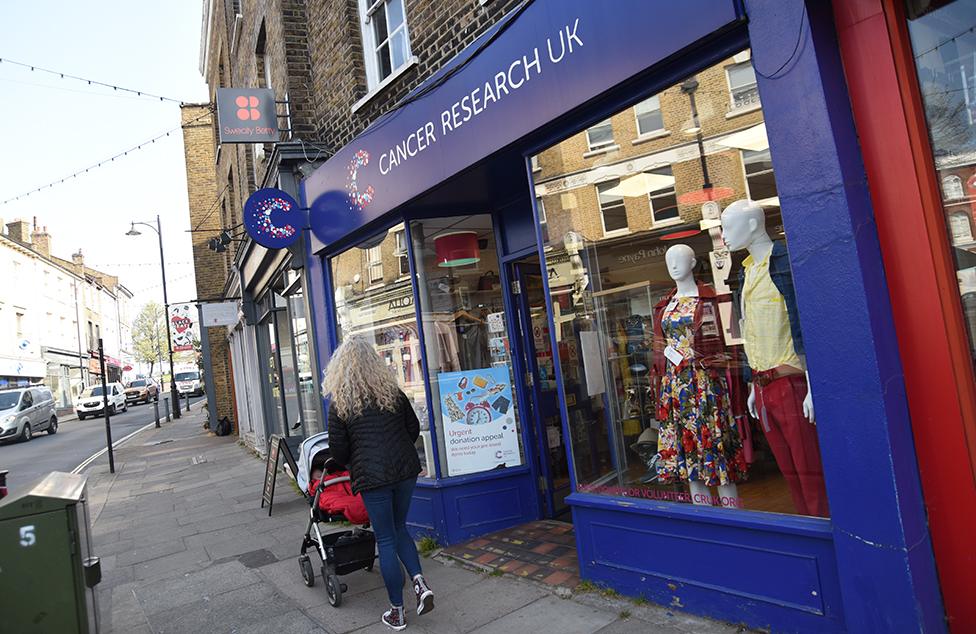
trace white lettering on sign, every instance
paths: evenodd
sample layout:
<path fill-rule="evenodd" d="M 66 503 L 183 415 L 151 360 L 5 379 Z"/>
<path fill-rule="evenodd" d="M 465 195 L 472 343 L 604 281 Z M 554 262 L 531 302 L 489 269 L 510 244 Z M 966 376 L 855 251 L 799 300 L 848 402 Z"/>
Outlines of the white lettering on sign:
<path fill-rule="evenodd" d="M 20 538 L 20 546 L 25 547 L 29 547 L 36 544 L 35 525 L 28 525 L 20 528 L 19 532 Z"/>
<path fill-rule="evenodd" d="M 573 24 L 564 26 L 556 36 L 547 37 L 545 46 L 548 56 L 544 58 L 540 53 L 540 47 L 535 47 L 529 52 L 513 59 L 509 64 L 496 72 L 492 77 L 481 82 L 440 113 L 439 118 L 441 138 L 456 131 L 473 120 L 493 104 L 516 91 L 544 71 L 544 60 L 548 60 L 549 65 L 558 64 L 584 45 L 579 33 L 580 21 L 577 17 Z M 381 152 L 379 162 L 380 174 L 385 176 L 438 141 L 434 121 L 428 121 L 393 147 Z"/>

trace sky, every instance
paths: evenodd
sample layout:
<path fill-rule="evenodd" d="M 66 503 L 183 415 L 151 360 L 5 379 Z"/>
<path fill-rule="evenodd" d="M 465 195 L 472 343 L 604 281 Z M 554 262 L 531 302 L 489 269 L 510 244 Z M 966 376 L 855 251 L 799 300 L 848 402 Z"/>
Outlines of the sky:
<path fill-rule="evenodd" d="M 53 255 L 68 259 L 80 248 L 88 265 L 120 278 L 121 283 L 133 292 L 135 309 L 151 299 L 163 303 L 157 235 L 145 226 L 140 237 L 125 236 L 131 221 L 155 222 L 157 213 L 161 218 L 170 304 L 195 298 L 184 158 L 178 104 L 149 99 L 0 63 L 0 136 L 5 150 L 0 155 L 0 202 L 56 180 L 175 128 L 171 135 L 98 169 L 17 201 L 0 205 L 0 216 L 5 224 L 21 217 L 48 227 Z M 0 57 L 188 102 L 207 101 L 207 89 L 198 69 L 202 0 L 89 0 L 83 3 L 66 0 L 0 0 Z"/>

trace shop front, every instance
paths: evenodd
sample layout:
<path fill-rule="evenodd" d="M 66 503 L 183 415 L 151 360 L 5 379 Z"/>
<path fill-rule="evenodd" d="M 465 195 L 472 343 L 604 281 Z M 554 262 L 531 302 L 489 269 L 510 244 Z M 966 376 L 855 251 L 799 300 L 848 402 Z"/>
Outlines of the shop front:
<path fill-rule="evenodd" d="M 307 261 L 320 359 L 351 334 L 369 338 L 411 400 L 422 424 L 417 449 L 423 468 L 409 519 L 412 530 L 448 544 L 544 517 L 574 523 L 582 577 L 635 597 L 753 626 L 806 631 L 945 629 L 913 445 L 892 314 L 829 6 L 796 1 L 716 2 L 653 3 L 620 0 L 612 11 L 581 0 L 524 4 L 307 178 L 302 185 L 312 224 Z"/>

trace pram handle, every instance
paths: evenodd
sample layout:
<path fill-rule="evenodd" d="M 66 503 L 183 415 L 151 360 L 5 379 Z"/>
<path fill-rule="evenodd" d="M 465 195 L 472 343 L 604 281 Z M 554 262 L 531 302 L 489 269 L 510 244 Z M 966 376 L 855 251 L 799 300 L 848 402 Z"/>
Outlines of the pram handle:
<path fill-rule="evenodd" d="M 328 479 L 323 478 L 318 484 L 317 491 L 323 491 L 326 487 L 345 482 L 350 482 L 351 480 L 350 476 L 342 476 Z"/>

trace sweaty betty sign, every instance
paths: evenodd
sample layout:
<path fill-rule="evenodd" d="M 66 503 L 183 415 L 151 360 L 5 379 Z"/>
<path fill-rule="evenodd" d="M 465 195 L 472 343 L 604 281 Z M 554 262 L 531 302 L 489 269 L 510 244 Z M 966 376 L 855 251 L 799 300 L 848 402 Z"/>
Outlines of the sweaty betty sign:
<path fill-rule="evenodd" d="M 441 111 L 437 119 L 427 121 L 393 147 L 383 152 L 377 160 L 380 173 L 385 176 L 402 165 L 412 157 L 419 155 L 438 141 L 473 121 L 483 112 L 494 104 L 513 94 L 535 77 L 545 72 L 546 67 L 560 63 L 584 46 L 579 17 L 571 25 L 566 25 L 558 33 L 547 38 L 545 44 L 537 47 L 514 59 L 505 67 L 500 69 L 491 77 L 487 77 L 469 92 L 461 96 L 449 107 Z"/>

